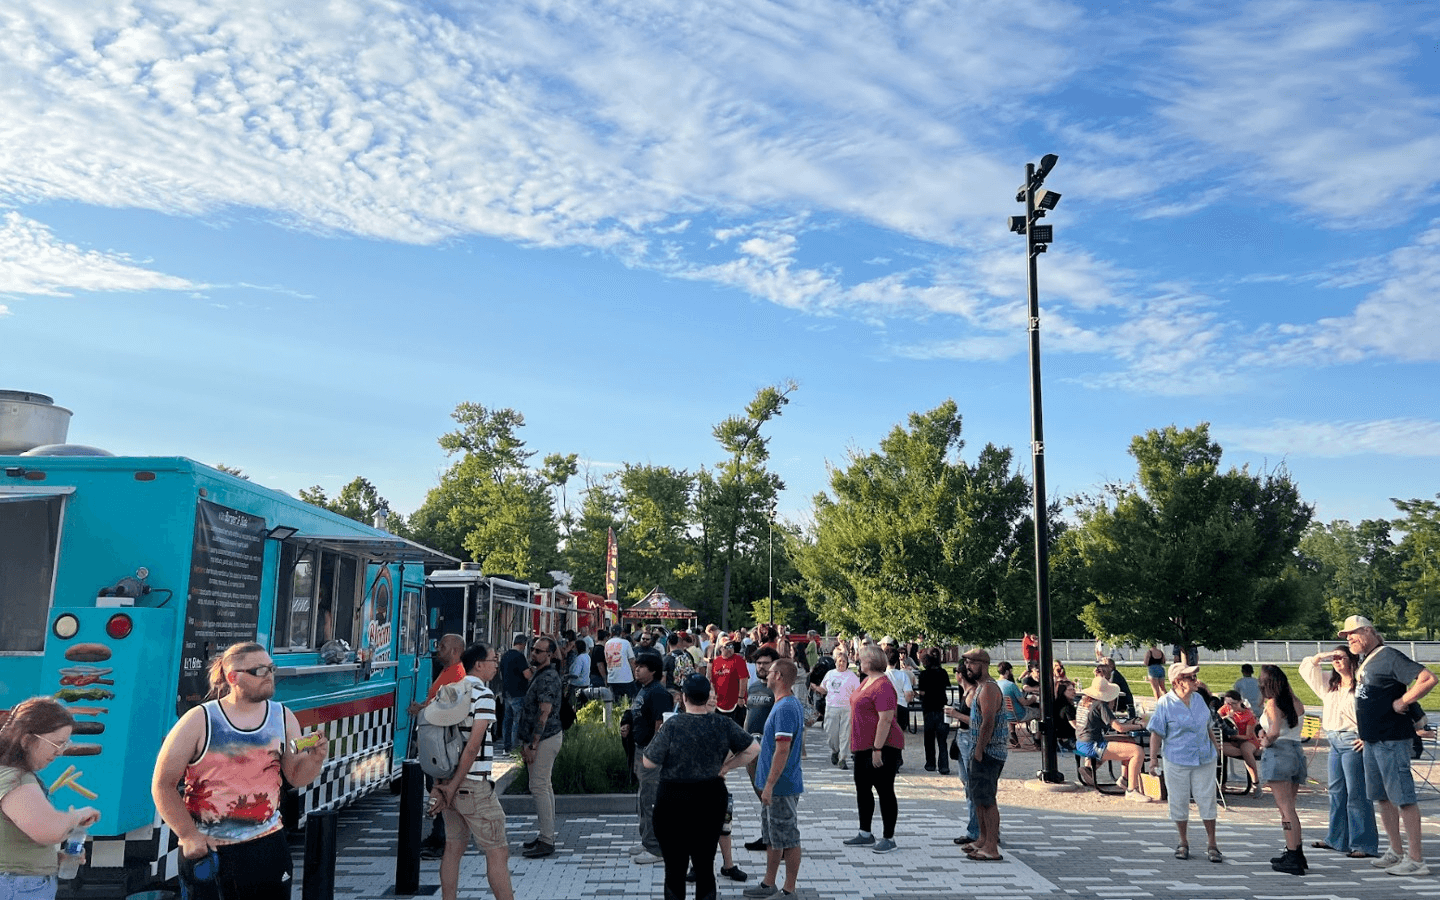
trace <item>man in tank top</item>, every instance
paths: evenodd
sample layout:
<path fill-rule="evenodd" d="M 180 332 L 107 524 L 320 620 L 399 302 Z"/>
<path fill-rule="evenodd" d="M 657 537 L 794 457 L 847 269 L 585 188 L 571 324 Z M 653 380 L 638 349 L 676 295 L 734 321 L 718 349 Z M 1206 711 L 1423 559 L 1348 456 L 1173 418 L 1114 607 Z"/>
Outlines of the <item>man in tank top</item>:
<path fill-rule="evenodd" d="M 200 900 L 215 896 L 244 897 L 248 900 L 288 900 L 291 895 L 292 860 L 280 819 L 281 777 L 299 789 L 317 778 L 329 751 L 325 734 L 316 732 L 308 749 L 292 750 L 292 742 L 301 737 L 301 728 L 294 714 L 272 699 L 275 692 L 275 666 L 268 652 L 258 643 L 239 643 L 228 648 L 210 664 L 210 700 L 186 712 L 168 734 L 159 753 L 152 781 L 152 794 L 161 817 L 180 841 L 180 879 L 186 896 Z"/>

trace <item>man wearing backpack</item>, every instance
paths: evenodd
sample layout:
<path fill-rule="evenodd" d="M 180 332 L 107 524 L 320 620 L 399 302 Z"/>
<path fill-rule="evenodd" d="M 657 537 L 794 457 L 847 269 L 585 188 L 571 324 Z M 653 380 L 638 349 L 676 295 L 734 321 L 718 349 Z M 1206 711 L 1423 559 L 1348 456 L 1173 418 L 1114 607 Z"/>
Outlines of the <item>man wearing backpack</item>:
<path fill-rule="evenodd" d="M 681 632 L 672 632 L 666 640 L 670 650 L 664 661 L 664 685 L 667 690 L 678 690 L 686 677 L 698 671 L 694 658 L 683 643 L 684 637 Z"/>
<path fill-rule="evenodd" d="M 496 900 L 513 900 L 514 895 L 508 868 L 509 853 L 504 815 L 490 778 L 493 761 L 493 744 L 488 733 L 496 718 L 495 696 L 487 685 L 496 675 L 498 662 L 493 650 L 484 644 L 475 644 L 464 650 L 461 659 L 468 675 L 467 713 L 458 725 L 464 742 L 455 770 L 448 778 L 439 779 L 431 793 L 432 808 L 439 809 L 447 823 L 445 848 L 440 867 L 442 900 L 457 900 L 460 864 L 470 835 L 485 854 L 487 880 Z"/>
<path fill-rule="evenodd" d="M 532 676 L 520 713 L 517 738 L 521 741 L 522 758 L 527 768 L 530 792 L 535 801 L 538 833 L 535 838 L 525 843 L 523 854 L 526 858 L 540 858 L 552 855 L 556 838 L 555 805 L 552 778 L 554 764 L 563 742 L 563 732 L 560 714 L 563 698 L 563 682 L 553 659 L 557 649 L 555 641 L 547 636 L 535 639 L 531 650 Z"/>

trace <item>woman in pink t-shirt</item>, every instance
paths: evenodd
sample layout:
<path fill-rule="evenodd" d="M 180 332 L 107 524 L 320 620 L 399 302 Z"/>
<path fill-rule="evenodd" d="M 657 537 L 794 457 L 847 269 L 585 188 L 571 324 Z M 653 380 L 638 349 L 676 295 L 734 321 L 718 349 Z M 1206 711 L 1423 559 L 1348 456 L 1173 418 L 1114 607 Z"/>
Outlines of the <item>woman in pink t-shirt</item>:
<path fill-rule="evenodd" d="M 874 645 L 862 648 L 859 658 L 864 681 L 852 696 L 850 746 L 853 756 L 860 830 L 856 837 L 843 842 L 851 846 L 871 846 L 875 853 L 885 853 L 898 849 L 893 839 L 898 812 L 894 783 L 904 745 L 903 732 L 896 721 L 898 697 L 893 684 L 886 674 L 887 662 L 884 652 Z M 870 832 L 877 795 L 882 818 L 883 834 L 879 841 Z"/>

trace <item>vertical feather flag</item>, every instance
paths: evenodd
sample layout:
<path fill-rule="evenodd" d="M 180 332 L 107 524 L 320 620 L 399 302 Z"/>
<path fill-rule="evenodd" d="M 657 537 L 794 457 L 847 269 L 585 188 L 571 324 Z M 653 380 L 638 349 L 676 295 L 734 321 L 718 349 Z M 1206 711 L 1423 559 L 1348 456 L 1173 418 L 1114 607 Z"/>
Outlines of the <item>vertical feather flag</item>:
<path fill-rule="evenodd" d="M 605 590 L 607 599 L 611 608 L 618 611 L 618 547 L 613 528 L 609 528 L 606 557 Z"/>

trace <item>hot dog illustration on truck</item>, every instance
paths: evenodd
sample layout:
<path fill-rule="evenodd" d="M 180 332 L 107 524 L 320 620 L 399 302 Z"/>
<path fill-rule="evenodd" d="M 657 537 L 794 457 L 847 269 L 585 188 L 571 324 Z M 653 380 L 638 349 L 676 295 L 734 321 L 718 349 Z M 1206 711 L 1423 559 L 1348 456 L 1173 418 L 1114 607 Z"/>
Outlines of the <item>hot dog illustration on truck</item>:
<path fill-rule="evenodd" d="M 407 706 L 431 679 L 425 593 L 426 569 L 457 566 L 450 557 L 219 470 L 180 457 L 119 457 L 69 445 L 27 448 L 5 430 L 10 406 L 15 392 L 0 392 L 0 716 L 26 697 L 47 693 L 64 703 L 77 721 L 72 744 L 41 776 L 58 806 L 90 804 L 102 812 L 90 834 L 89 859 L 76 880 L 61 882 L 62 896 L 120 896 L 174 877 L 178 856 L 174 841 L 155 813 L 149 784 L 159 746 L 180 714 L 205 698 L 208 660 L 233 642 L 254 640 L 269 648 L 278 666 L 276 698 L 294 711 L 305 732 L 324 731 L 331 753 L 319 779 L 288 799 L 287 819 L 297 826 L 310 811 L 335 808 L 392 781 L 409 750 Z M 220 814 L 241 818 L 262 814 L 237 794 Z"/>

